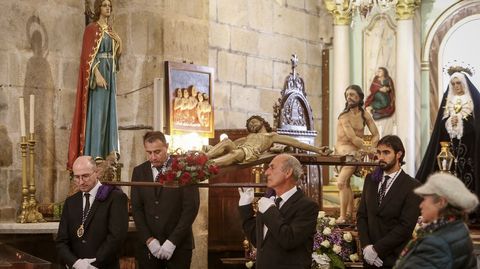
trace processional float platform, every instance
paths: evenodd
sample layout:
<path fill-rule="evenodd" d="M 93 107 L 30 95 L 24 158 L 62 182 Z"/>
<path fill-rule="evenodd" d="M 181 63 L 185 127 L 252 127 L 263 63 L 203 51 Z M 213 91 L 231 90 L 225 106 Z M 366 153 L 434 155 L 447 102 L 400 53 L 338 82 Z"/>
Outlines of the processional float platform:
<path fill-rule="evenodd" d="M 341 155 L 336 155 L 326 156 L 318 154 L 290 154 L 295 157 L 304 165 L 327 165 L 350 166 L 378 166 L 378 162 L 368 162 L 346 161 L 347 156 Z M 213 178 L 219 177 L 226 173 L 237 170 L 268 163 L 278 154 L 263 154 L 259 159 L 249 162 L 240 163 L 223 167 L 220 170 L 218 174 L 212 177 Z M 265 183 L 235 182 L 228 183 L 196 183 L 191 185 L 203 188 L 227 188 L 250 187 L 258 188 L 267 187 Z M 181 187 L 177 184 L 153 182 L 149 181 L 137 181 L 133 182 L 115 181 L 105 181 L 101 183 L 103 184 L 117 186 L 128 186 L 151 187 L 159 187 L 176 188 Z"/>

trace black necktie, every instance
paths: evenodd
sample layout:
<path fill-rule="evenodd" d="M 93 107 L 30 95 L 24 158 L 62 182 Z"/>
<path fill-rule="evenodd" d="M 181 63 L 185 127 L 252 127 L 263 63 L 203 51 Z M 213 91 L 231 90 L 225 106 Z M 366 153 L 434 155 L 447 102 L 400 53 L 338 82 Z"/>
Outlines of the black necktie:
<path fill-rule="evenodd" d="M 282 198 L 281 197 L 277 197 L 275 200 L 275 204 L 277 208 L 280 208 L 280 204 L 282 200 Z"/>
<path fill-rule="evenodd" d="M 83 218 L 87 218 L 86 217 L 89 211 L 90 207 L 90 203 L 89 199 L 90 195 L 89 193 L 84 193 L 85 201 L 85 207 L 83 213 Z"/>
<path fill-rule="evenodd" d="M 382 201 L 385 196 L 387 189 L 388 180 L 390 179 L 390 176 L 386 175 L 384 178 L 384 180 L 380 188 L 378 200 L 379 205 L 380 205 Z"/>
<path fill-rule="evenodd" d="M 159 182 L 160 180 L 160 178 L 162 174 L 162 167 L 154 167 L 156 168 L 158 172 L 155 178 L 155 182 Z"/>

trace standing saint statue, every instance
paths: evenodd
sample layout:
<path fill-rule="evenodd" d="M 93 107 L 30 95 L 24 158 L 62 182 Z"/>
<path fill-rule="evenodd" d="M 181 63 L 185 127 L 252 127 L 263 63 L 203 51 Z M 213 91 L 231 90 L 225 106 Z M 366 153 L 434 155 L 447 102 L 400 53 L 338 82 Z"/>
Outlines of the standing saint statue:
<path fill-rule="evenodd" d="M 429 175 L 439 170 L 436 158 L 440 151 L 440 141 L 449 141 L 455 160 L 450 172 L 460 178 L 467 188 L 478 196 L 480 196 L 480 102 L 480 93 L 470 80 L 466 74 L 472 75 L 471 70 L 461 67 L 452 67 L 449 69 L 450 81 L 447 89 L 443 96 L 429 143 L 422 162 L 416 175 L 416 179 L 424 183 L 427 179 Z M 478 209 L 469 217 L 475 222 L 480 222 L 480 210 Z"/>
<path fill-rule="evenodd" d="M 77 88 L 76 103 L 71 131 L 68 155 L 67 169 L 71 169 L 74 161 L 78 156 L 85 155 L 105 159 L 107 155 L 119 152 L 119 145 L 116 106 L 116 73 L 118 69 L 118 60 L 122 51 L 122 41 L 109 24 L 109 20 L 112 10 L 112 2 L 108 0 L 94 0 L 94 21 L 87 26 L 84 32 Z"/>
<path fill-rule="evenodd" d="M 346 90 L 344 94 L 346 102 L 344 111 L 338 116 L 337 133 L 337 138 L 335 146 L 335 150 L 336 154 L 345 155 L 351 155 L 358 156 L 360 152 L 366 150 L 363 139 L 365 127 L 366 125 L 372 135 L 371 141 L 372 145 L 375 148 L 379 139 L 379 135 L 378 130 L 372 117 L 369 113 L 365 113 L 363 100 L 364 96 L 362 89 L 357 85 L 350 85 Z M 342 224 L 350 220 L 351 216 L 353 215 L 354 203 L 353 191 L 350 185 L 351 178 L 358 167 L 352 166 L 343 166 L 339 168 L 339 173 L 337 179 L 337 185 L 339 190 L 340 214 L 337 223 Z"/>

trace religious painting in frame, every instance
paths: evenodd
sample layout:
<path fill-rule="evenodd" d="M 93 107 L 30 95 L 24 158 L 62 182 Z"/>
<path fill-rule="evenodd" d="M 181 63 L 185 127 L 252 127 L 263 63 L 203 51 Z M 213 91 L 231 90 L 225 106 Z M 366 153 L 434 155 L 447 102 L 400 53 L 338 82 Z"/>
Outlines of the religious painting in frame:
<path fill-rule="evenodd" d="M 213 95 L 214 69 L 210 67 L 191 64 L 172 62 L 166 61 L 165 66 L 167 105 L 168 116 L 167 133 L 171 135 L 178 134 L 198 133 L 201 136 L 210 138 L 214 137 L 214 114 Z"/>

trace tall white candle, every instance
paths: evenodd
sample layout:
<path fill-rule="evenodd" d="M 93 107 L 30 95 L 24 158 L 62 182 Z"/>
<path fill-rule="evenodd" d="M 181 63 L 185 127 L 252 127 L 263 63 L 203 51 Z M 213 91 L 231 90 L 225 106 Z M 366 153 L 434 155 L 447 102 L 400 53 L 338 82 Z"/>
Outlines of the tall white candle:
<path fill-rule="evenodd" d="M 34 132 L 34 109 L 35 97 L 32 93 L 30 96 L 30 109 L 29 114 L 30 118 L 29 125 L 29 131 L 32 135 Z"/>
<path fill-rule="evenodd" d="M 21 136 L 26 136 L 25 123 L 24 103 L 24 98 L 22 97 L 19 98 L 20 117 L 20 124 Z"/>

